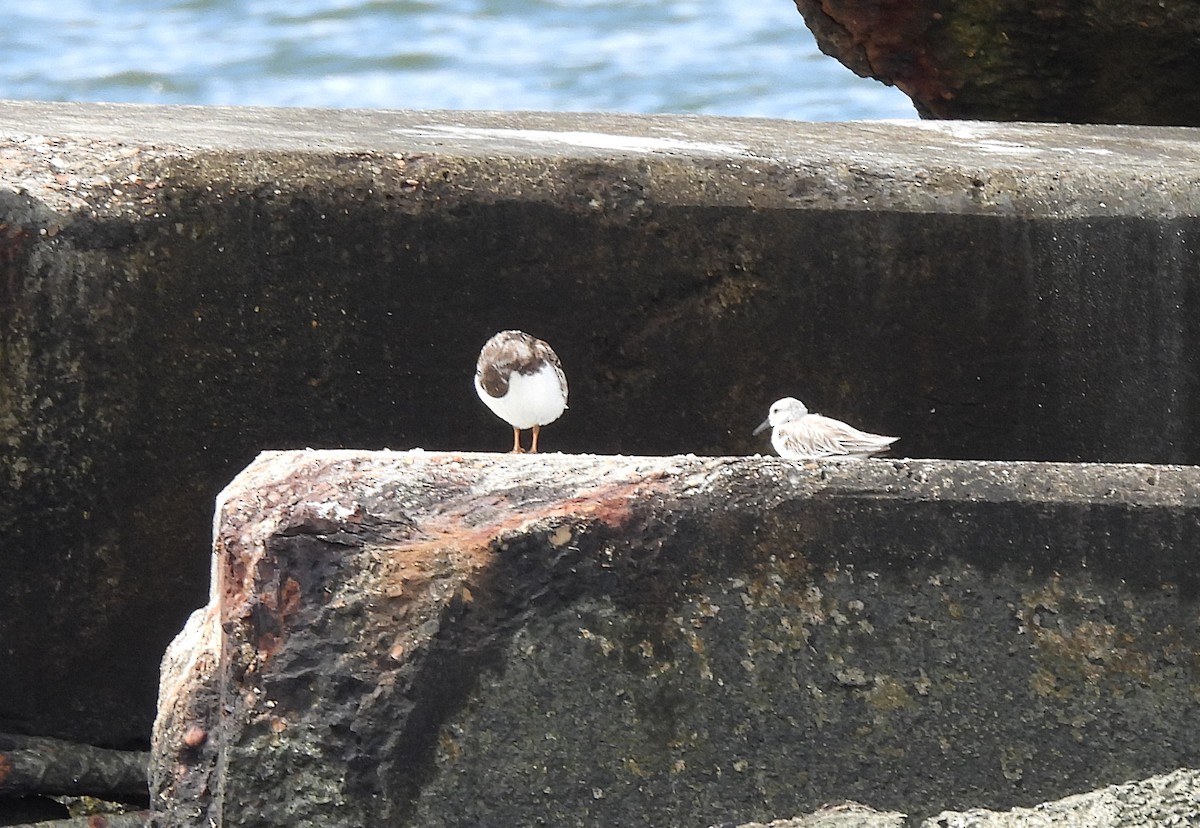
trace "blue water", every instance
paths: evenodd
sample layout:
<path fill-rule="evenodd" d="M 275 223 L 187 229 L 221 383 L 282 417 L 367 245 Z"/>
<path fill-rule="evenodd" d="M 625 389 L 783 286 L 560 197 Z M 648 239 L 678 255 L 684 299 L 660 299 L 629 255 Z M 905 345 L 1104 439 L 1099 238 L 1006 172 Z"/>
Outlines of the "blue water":
<path fill-rule="evenodd" d="M 822 120 L 915 118 L 910 102 L 900 91 L 856 76 L 832 58 L 821 55 L 791 0 L 94 0 L 9 3 L 0 30 L 0 97 L 18 99 L 329 107 L 596 110 L 648 113 L 698 113 Z"/>

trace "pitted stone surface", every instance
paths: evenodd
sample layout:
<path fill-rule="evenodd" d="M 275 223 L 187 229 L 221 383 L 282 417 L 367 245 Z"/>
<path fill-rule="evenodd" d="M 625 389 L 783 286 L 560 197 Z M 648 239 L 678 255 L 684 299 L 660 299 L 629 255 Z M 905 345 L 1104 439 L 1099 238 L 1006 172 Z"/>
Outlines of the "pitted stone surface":
<path fill-rule="evenodd" d="M 1190 727 L 1200 696 L 1196 659 L 1200 489 L 1194 468 L 884 460 L 821 466 L 763 458 L 536 456 L 308 451 L 264 454 L 230 485 L 218 502 L 211 604 L 175 653 L 164 677 L 153 772 L 158 826 L 319 825 L 705 825 L 767 820 L 849 799 L 921 819 L 945 808 L 1024 806 L 1187 764 L 1200 748 Z"/>
<path fill-rule="evenodd" d="M 827 806 L 812 814 L 791 819 L 775 820 L 769 823 L 746 823 L 735 828 L 903 828 L 907 825 L 905 815 L 894 812 L 883 812 L 855 803 L 844 803 L 837 805 Z M 732 823 L 712 828 L 733 828 Z"/>
<path fill-rule="evenodd" d="M 1186 769 L 1148 779 L 1116 785 L 1042 804 L 1034 808 L 1018 808 L 1003 812 L 975 809 L 960 813 L 944 812 L 923 822 L 920 828 L 1180 828 L 1200 824 L 1200 770 Z"/>

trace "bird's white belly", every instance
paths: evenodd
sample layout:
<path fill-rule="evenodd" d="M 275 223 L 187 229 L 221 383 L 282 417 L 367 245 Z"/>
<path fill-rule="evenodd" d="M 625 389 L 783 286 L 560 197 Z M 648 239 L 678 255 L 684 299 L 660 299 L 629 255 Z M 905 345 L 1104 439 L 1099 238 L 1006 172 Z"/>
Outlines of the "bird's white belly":
<path fill-rule="evenodd" d="M 531 375 L 511 374 L 507 395 L 499 398 L 492 397 L 483 390 L 477 377 L 476 387 L 481 399 L 497 416 L 519 429 L 528 429 L 536 425 L 545 425 L 558 419 L 566 408 L 566 400 L 557 373 L 552 366 L 547 365 Z"/>

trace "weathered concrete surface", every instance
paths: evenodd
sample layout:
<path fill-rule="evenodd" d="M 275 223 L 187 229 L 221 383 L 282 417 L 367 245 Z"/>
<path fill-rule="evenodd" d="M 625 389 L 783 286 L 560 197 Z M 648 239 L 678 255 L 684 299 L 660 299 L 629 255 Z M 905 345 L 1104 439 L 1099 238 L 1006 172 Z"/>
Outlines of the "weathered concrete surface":
<path fill-rule="evenodd" d="M 844 803 L 839 805 L 825 807 L 812 814 L 791 819 L 775 820 L 769 823 L 746 823 L 735 828 L 905 828 L 907 823 L 905 815 L 894 812 L 882 812 L 854 803 Z M 732 822 L 711 828 L 734 828 Z"/>
<path fill-rule="evenodd" d="M 0 103 L 0 525 L 6 571 L 0 587 L 0 731 L 40 733 L 128 748 L 148 738 L 157 659 L 190 610 L 203 603 L 212 496 L 262 448 L 341 447 L 505 450 L 509 432 L 475 399 L 470 380 L 479 347 L 495 330 L 519 326 L 548 339 L 563 359 L 572 386 L 571 409 L 542 436 L 549 451 L 735 454 L 769 450 L 748 434 L 775 398 L 797 394 L 813 408 L 901 438 L 902 455 L 964 458 L 1200 462 L 1197 276 L 1200 159 L 1194 130 L 1096 129 L 966 124 L 805 124 L 733 119 L 524 114 L 309 111 Z"/>
<path fill-rule="evenodd" d="M 1110 786 L 1098 791 L 1068 797 L 1033 808 L 1019 808 L 1000 813 L 978 809 L 962 813 L 945 812 L 922 823 L 921 828 L 1157 828 L 1194 826 L 1200 824 L 1200 770 L 1180 770 L 1173 773 L 1135 782 Z"/>
<path fill-rule="evenodd" d="M 1172 773 L 1134 782 L 1108 786 L 1100 790 L 1071 796 L 1031 808 L 1017 808 L 1002 812 L 974 809 L 964 812 L 944 812 L 919 822 L 919 828 L 1164 828 L 1168 826 L 1183 828 L 1200 824 L 1200 771 L 1183 769 Z M 853 802 L 824 808 L 812 814 L 792 819 L 775 820 L 767 824 L 747 823 L 736 828 L 916 828 L 917 822 L 895 812 L 881 812 Z M 733 828 L 732 822 L 712 828 Z"/>
<path fill-rule="evenodd" d="M 1012 0 L 794 0 L 823 50 L 863 77 L 873 77 L 904 90 L 925 117 L 987 120 L 1200 126 L 1200 52 L 1194 47 L 1200 35 L 1200 16 L 1191 0 L 1077 0 L 1071 3 Z"/>
<path fill-rule="evenodd" d="M 1200 470 L 1141 466 L 889 461 L 819 467 L 761 458 L 517 456 L 416 453 L 294 452 L 264 454 L 223 493 L 217 511 L 213 598 L 171 653 L 153 751 L 152 789 L 157 826 L 322 825 L 705 825 L 769 820 L 849 799 L 919 819 L 949 808 L 1024 806 L 1200 762 L 1200 658 L 1196 646 L 1200 623 Z"/>

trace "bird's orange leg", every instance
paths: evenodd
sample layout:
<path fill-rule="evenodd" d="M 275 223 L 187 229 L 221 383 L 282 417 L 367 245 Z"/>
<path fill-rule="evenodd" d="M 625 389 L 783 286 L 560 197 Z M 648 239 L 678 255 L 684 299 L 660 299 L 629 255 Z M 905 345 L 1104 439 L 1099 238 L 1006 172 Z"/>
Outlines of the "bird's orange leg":
<path fill-rule="evenodd" d="M 523 453 L 520 443 L 520 429 L 513 427 L 514 439 L 514 444 L 512 449 L 512 453 Z M 535 451 L 536 449 L 536 437 L 535 439 Z"/>
<path fill-rule="evenodd" d="M 532 440 L 530 453 L 537 453 L 538 447 L 538 441 L 540 430 L 540 426 L 535 424 L 532 429 Z"/>

